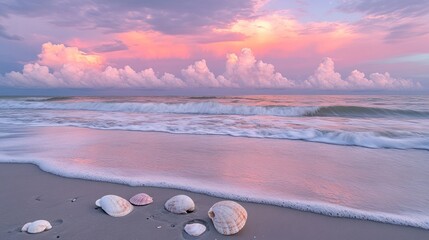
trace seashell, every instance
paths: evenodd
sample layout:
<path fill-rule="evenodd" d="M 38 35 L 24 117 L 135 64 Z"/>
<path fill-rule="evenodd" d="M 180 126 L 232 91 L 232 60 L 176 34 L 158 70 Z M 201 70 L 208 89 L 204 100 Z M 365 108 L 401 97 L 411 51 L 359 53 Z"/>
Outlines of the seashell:
<path fill-rule="evenodd" d="M 206 226 L 202 224 L 198 223 L 193 223 L 189 224 L 186 224 L 184 228 L 185 232 L 190 235 L 193 236 L 199 236 L 205 232 L 206 230 Z"/>
<path fill-rule="evenodd" d="M 22 232 L 35 233 L 39 233 L 52 228 L 52 226 L 48 221 L 44 220 L 38 220 L 36 221 L 27 223 L 23 226 L 21 230 Z"/>
<path fill-rule="evenodd" d="M 96 201 L 95 204 L 100 207 L 109 215 L 115 217 L 121 217 L 126 215 L 130 213 L 133 209 L 133 207 L 127 200 L 115 195 L 106 195 Z"/>
<path fill-rule="evenodd" d="M 239 204 L 233 201 L 221 201 L 214 204 L 209 210 L 208 214 L 212 221 L 214 225 L 216 230 L 220 233 L 224 235 L 231 235 L 236 233 L 240 231 L 244 226 L 246 222 L 247 218 L 247 213 L 245 209 Z"/>
<path fill-rule="evenodd" d="M 193 201 L 189 196 L 183 195 L 178 195 L 173 197 L 166 201 L 165 206 L 165 208 L 169 211 L 173 213 L 179 214 L 186 213 L 194 211 L 195 207 L 195 203 Z"/>
<path fill-rule="evenodd" d="M 140 206 L 147 205 L 153 202 L 153 198 L 152 197 L 145 193 L 139 193 L 130 198 L 130 202 L 134 205 Z"/>

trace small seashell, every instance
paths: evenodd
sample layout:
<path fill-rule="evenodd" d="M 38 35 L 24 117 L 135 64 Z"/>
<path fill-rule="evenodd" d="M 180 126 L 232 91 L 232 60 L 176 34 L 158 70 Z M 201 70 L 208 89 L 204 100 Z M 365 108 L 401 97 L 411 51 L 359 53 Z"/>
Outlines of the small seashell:
<path fill-rule="evenodd" d="M 184 228 L 185 232 L 192 236 L 199 236 L 205 232 L 206 230 L 206 226 L 202 224 L 198 223 L 192 223 L 190 224 L 186 224 Z"/>
<path fill-rule="evenodd" d="M 236 233 L 240 231 L 244 226 L 246 222 L 247 218 L 247 213 L 245 209 L 239 204 L 233 201 L 220 201 L 212 206 L 209 211 L 208 214 L 212 221 L 215 227 L 218 232 L 224 235 L 231 235 Z"/>
<path fill-rule="evenodd" d="M 169 211 L 173 213 L 180 214 L 182 214 L 194 211 L 195 207 L 195 203 L 193 201 L 189 196 L 183 195 L 178 195 L 173 197 L 166 201 L 165 206 L 165 208 Z"/>
<path fill-rule="evenodd" d="M 152 197 L 145 193 L 139 193 L 130 198 L 130 202 L 134 205 L 140 206 L 147 205 L 153 202 L 153 198 Z"/>
<path fill-rule="evenodd" d="M 100 207 L 109 215 L 115 217 L 121 217 L 126 215 L 130 213 L 133 209 L 133 207 L 127 200 L 115 195 L 106 195 L 96 201 L 95 204 Z"/>
<path fill-rule="evenodd" d="M 39 233 L 52 228 L 52 226 L 48 221 L 44 220 L 38 220 L 36 221 L 27 223 L 23 226 L 21 230 L 22 232 L 35 233 Z"/>

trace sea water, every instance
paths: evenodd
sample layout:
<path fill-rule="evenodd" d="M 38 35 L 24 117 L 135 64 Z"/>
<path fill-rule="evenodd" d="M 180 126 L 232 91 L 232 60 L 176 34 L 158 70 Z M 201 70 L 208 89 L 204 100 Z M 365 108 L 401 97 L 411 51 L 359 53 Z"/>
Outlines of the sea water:
<path fill-rule="evenodd" d="M 429 229 L 429 125 L 429 96 L 315 96 L 242 96 L 220 97 L 16 97 L 0 98 L 0 162 L 29 162 L 37 164 L 44 170 L 64 176 L 140 185 L 180 188 L 222 197 L 282 206 L 334 216 L 364 219 L 418 227 Z"/>

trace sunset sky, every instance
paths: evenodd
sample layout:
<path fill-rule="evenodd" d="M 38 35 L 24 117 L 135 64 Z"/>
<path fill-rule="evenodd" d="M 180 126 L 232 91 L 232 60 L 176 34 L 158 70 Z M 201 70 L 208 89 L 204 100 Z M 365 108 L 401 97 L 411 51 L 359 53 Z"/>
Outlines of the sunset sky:
<path fill-rule="evenodd" d="M 0 88 L 73 89 L 96 89 L 103 88 L 126 89 L 197 89 L 201 88 L 234 89 L 371 90 L 395 90 L 418 91 L 429 89 L 429 0 L 335 0 L 331 1 L 313 0 L 203 0 L 148 0 L 144 1 L 130 0 L 117 1 L 105 0 L 0 0 Z"/>

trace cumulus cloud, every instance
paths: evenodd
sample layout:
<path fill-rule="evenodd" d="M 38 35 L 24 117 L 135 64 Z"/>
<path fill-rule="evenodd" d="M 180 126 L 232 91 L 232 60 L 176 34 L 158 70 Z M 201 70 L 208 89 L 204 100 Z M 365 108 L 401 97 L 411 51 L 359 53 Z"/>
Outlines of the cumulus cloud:
<path fill-rule="evenodd" d="M 226 58 L 226 68 L 223 74 L 216 76 L 209 68 L 205 60 L 198 61 L 181 70 L 181 78 L 169 73 L 158 74 L 151 68 L 140 71 L 135 70 L 129 66 L 121 68 L 106 66 L 98 55 L 90 55 L 74 47 L 68 47 L 62 44 L 44 43 L 41 51 L 36 62 L 25 64 L 21 72 L 13 71 L 0 77 L 0 85 L 15 87 L 68 88 L 193 88 L 207 87 L 214 88 L 295 88 L 328 89 L 398 89 L 419 87 L 420 85 L 409 80 L 392 78 L 389 73 L 374 73 L 366 77 L 364 73 L 357 70 L 353 71 L 348 78 L 344 79 L 335 70 L 334 60 L 326 57 L 313 74 L 304 82 L 289 80 L 280 73 L 276 71 L 273 65 L 256 59 L 251 50 L 247 48 L 241 50 L 239 54 L 228 54 Z"/>
<path fill-rule="evenodd" d="M 261 60 L 257 60 L 251 50 L 247 48 L 244 48 L 239 55 L 233 54 L 227 54 L 226 69 L 224 74 L 216 77 L 208 68 L 205 60 L 198 61 L 182 70 L 182 74 L 187 85 L 187 86 L 198 87 L 224 87 L 233 88 L 237 87 L 252 88 L 285 88 L 293 86 L 294 84 L 278 72 L 276 72 L 273 65 L 265 63 Z"/>
<path fill-rule="evenodd" d="M 105 67 L 102 60 L 99 56 L 87 54 L 74 47 L 67 47 L 62 44 L 53 44 L 49 42 L 42 45 L 42 51 L 38 56 L 37 62 L 25 64 L 22 72 L 11 72 L 6 74 L 2 81 L 3 85 L 17 87 L 41 87 L 56 88 L 60 87 L 67 88 L 106 88 L 110 87 L 115 88 L 140 87 L 149 88 L 162 88 L 169 87 L 176 88 L 184 86 L 184 82 L 173 75 L 168 73 L 158 76 L 152 68 L 147 69 L 140 71 L 136 71 L 128 66 L 121 68 L 117 68 L 110 66 Z"/>
<path fill-rule="evenodd" d="M 37 61 L 42 65 L 47 66 L 54 69 L 60 68 L 65 65 L 69 65 L 78 66 L 82 68 L 90 68 L 95 67 L 101 65 L 103 61 L 101 57 L 97 55 L 93 55 L 87 54 L 81 51 L 75 47 L 67 47 L 63 44 L 52 44 L 51 42 L 47 42 L 42 45 L 42 52 L 38 56 L 39 60 Z"/>
<path fill-rule="evenodd" d="M 364 73 L 357 70 L 352 71 L 350 75 L 346 79 L 342 79 L 340 73 L 336 72 L 334 61 L 330 58 L 325 58 L 313 74 L 304 83 L 304 87 L 319 89 L 329 89 L 333 90 L 338 89 L 348 90 L 357 89 L 408 89 L 421 87 L 420 83 L 416 83 L 410 80 L 393 78 L 389 73 L 371 73 L 368 79 Z"/>
<path fill-rule="evenodd" d="M 274 66 L 271 64 L 265 63 L 260 60 L 256 60 L 251 50 L 245 47 L 238 56 L 235 54 L 227 54 L 226 71 L 223 77 L 227 79 L 241 87 L 273 88 L 285 88 L 293 86 L 293 83 L 286 78 L 282 76 L 279 72 L 276 72 Z"/>
<path fill-rule="evenodd" d="M 101 86 L 118 87 L 134 87 L 157 88 L 163 88 L 168 87 L 177 88 L 184 87 L 184 84 L 182 80 L 177 78 L 173 75 L 168 73 L 163 74 L 161 77 L 158 77 L 152 68 L 146 69 L 142 71 L 138 72 L 133 69 L 129 66 L 124 66 L 126 67 L 120 69 L 109 66 L 102 72 L 97 74 L 99 77 L 103 82 L 99 82 Z"/>
<path fill-rule="evenodd" d="M 3 81 L 4 85 L 12 87 L 25 87 L 48 88 L 130 88 L 134 87 L 141 88 L 180 88 L 185 86 L 182 80 L 169 73 L 165 73 L 159 77 L 152 68 L 147 69 L 140 71 L 136 71 L 128 66 L 121 68 L 116 68 L 109 66 L 103 70 L 89 69 L 82 69 L 73 65 L 65 65 L 57 70 L 52 71 L 46 66 L 42 66 L 37 63 L 25 65 L 22 72 L 11 72 L 6 74 Z"/>
<path fill-rule="evenodd" d="M 5 85 L 12 86 L 35 87 L 61 87 L 61 82 L 54 75 L 50 73 L 48 66 L 42 66 L 37 63 L 34 64 L 28 64 L 24 65 L 22 72 L 17 72 L 13 71 L 7 74 L 5 80 Z"/>
<path fill-rule="evenodd" d="M 345 88 L 349 85 L 346 81 L 342 80 L 341 75 L 335 71 L 335 67 L 334 62 L 331 58 L 325 58 L 321 64 L 318 67 L 313 75 L 309 77 L 309 79 L 305 81 L 305 85 L 313 88 L 324 89 Z"/>
<path fill-rule="evenodd" d="M 382 73 L 373 73 L 369 75 L 369 78 L 366 78 L 364 73 L 357 70 L 354 70 L 347 79 L 351 84 L 353 86 L 364 89 L 366 88 L 379 89 L 404 89 L 419 88 L 421 87 L 420 83 L 415 83 L 409 80 L 391 77 L 388 72 Z"/>
<path fill-rule="evenodd" d="M 181 72 L 188 86 L 195 87 L 234 87 L 234 85 L 229 81 L 222 76 L 216 77 L 214 73 L 211 72 L 207 66 L 206 62 L 203 58 L 203 60 L 195 62 L 194 64 L 190 65 L 185 69 L 184 68 Z"/>

